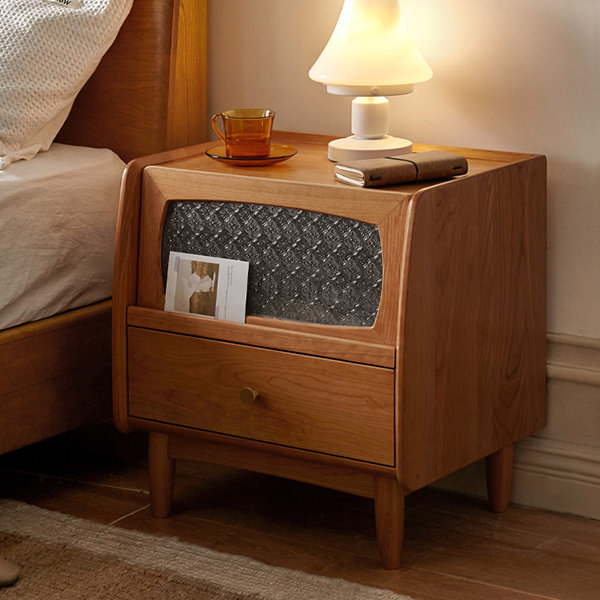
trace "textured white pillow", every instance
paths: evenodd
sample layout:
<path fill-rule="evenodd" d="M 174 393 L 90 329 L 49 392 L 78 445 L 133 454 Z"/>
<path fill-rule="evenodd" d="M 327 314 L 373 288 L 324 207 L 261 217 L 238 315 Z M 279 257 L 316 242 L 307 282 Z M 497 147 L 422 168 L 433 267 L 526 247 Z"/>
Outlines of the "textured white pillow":
<path fill-rule="evenodd" d="M 102 56 L 111 45 L 131 7 L 133 0 L 0 0 L 0 170 L 16 160 L 32 158 L 38 151 L 48 149 L 67 117 L 75 97 L 97 66 Z"/>

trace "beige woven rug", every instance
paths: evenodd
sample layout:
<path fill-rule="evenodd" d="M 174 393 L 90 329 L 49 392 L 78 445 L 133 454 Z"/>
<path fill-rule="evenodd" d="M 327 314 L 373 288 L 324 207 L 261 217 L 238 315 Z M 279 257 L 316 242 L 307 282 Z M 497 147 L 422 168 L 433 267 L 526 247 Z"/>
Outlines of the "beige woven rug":
<path fill-rule="evenodd" d="M 0 499 L 0 556 L 21 566 L 21 577 L 14 586 L 0 589 L 0 599 L 55 600 L 173 600 L 182 599 L 205 600 L 410 600 L 391 591 L 357 585 L 343 580 L 311 575 L 288 569 L 273 567 L 248 558 L 221 553 L 166 537 L 155 536 L 99 524 L 14 501 Z"/>

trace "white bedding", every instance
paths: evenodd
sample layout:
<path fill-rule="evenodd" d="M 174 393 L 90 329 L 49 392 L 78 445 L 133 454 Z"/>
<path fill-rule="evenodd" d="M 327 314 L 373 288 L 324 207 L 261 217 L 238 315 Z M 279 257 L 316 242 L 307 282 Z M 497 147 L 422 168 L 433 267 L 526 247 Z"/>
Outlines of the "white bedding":
<path fill-rule="evenodd" d="M 111 297 L 116 220 L 120 186 L 124 163 L 110 150 L 53 144 L 48 151 L 40 153 L 32 160 L 15 162 L 0 173 L 0 329 L 39 319 Z"/>

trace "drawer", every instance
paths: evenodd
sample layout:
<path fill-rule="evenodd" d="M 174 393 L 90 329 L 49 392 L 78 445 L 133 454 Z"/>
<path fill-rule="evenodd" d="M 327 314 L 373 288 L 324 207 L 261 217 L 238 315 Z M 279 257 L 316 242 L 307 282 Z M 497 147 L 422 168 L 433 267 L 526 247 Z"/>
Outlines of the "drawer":
<path fill-rule="evenodd" d="M 219 341 L 130 327 L 128 333 L 129 377 L 129 416 L 360 460 L 387 465 L 394 465 L 394 370 Z M 246 387 L 258 393 L 254 402 L 242 402 L 241 393 Z"/>

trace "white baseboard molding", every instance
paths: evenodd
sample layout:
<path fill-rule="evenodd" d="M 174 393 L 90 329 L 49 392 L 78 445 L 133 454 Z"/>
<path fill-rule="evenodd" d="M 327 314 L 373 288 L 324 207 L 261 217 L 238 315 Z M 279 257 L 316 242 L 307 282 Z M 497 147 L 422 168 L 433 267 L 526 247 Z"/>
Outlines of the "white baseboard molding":
<path fill-rule="evenodd" d="M 517 444 L 515 457 L 512 500 L 516 503 L 593 518 L 600 519 L 600 426 L 595 440 L 589 436 L 585 443 L 568 435 L 559 440 L 544 437 L 544 431 L 538 436 L 533 436 Z M 548 333 L 547 338 L 547 375 L 549 381 L 558 381 L 587 386 L 585 397 L 588 403 L 581 403 L 582 393 L 580 388 L 577 395 L 569 393 L 576 388 L 565 383 L 552 386 L 553 396 L 548 399 L 551 405 L 570 405 L 578 401 L 582 404 L 572 409 L 581 413 L 581 419 L 588 419 L 588 423 L 598 420 L 600 413 L 600 345 L 600 339 L 562 334 Z M 562 428 L 560 422 L 549 423 L 553 432 L 567 433 L 566 422 Z M 549 419 L 558 417 L 550 410 Z"/>
<path fill-rule="evenodd" d="M 548 510 L 575 514 L 600 520 L 600 447 L 575 444 L 537 437 L 531 437 L 518 443 L 516 448 L 511 499 L 515 503 L 542 508 Z"/>
<path fill-rule="evenodd" d="M 560 442 L 533 436 L 519 442 L 516 446 L 511 499 L 512 503 L 551 511 L 576 515 L 600 520 L 600 448 Z M 480 498 L 486 498 L 485 467 L 484 461 L 479 461 L 435 483 L 432 487 Z"/>
<path fill-rule="evenodd" d="M 547 378 L 591 385 L 600 386 L 600 339 L 552 333 L 547 333 Z"/>

